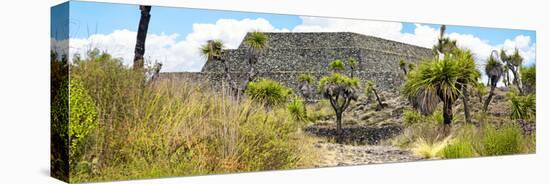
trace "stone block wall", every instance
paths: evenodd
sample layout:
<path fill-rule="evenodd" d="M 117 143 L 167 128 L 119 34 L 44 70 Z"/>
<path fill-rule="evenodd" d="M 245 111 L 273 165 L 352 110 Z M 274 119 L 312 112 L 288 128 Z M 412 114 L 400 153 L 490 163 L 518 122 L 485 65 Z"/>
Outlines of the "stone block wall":
<path fill-rule="evenodd" d="M 259 78 L 266 78 L 278 81 L 294 89 L 298 89 L 297 77 L 303 73 L 312 74 L 318 80 L 323 76 L 329 75 L 328 66 L 331 61 L 338 59 L 345 61 L 351 57 L 358 61 L 359 65 L 355 73 L 362 81 L 373 80 L 380 90 L 392 92 L 398 90 L 404 80 L 403 72 L 399 67 L 400 60 L 418 63 L 425 58 L 431 57 L 433 53 L 430 49 L 355 33 L 341 32 L 331 32 L 329 33 L 265 33 L 268 37 L 268 48 L 263 52 L 255 66 Z M 161 77 L 201 79 L 205 79 L 216 85 L 223 81 L 222 65 L 217 61 L 208 61 L 200 72 L 194 73 L 187 72 L 175 73 L 161 73 Z M 242 44 L 236 49 L 227 50 L 226 60 L 233 79 L 240 83 L 244 80 L 249 67 L 245 60 L 246 46 Z"/>

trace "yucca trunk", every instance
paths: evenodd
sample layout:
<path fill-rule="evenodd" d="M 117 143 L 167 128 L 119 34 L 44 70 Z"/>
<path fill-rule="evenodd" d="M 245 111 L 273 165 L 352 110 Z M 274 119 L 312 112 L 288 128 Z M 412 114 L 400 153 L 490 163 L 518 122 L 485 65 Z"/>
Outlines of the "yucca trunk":
<path fill-rule="evenodd" d="M 382 102 L 376 90 L 376 89 L 373 88 L 372 90 L 374 93 L 376 97 L 378 104 L 378 108 L 376 109 L 383 109 L 384 107 Z"/>
<path fill-rule="evenodd" d="M 150 14 L 151 6 L 146 6 L 140 5 L 141 14 L 136 41 L 135 50 L 135 54 L 133 64 L 133 68 L 137 70 L 138 69 L 143 69 L 144 65 L 145 42 L 146 40 L 147 32 L 150 18 Z"/>
<path fill-rule="evenodd" d="M 336 111 L 336 129 L 338 138 L 338 142 L 341 142 L 342 138 L 342 113 L 344 112 L 340 111 Z"/>
<path fill-rule="evenodd" d="M 516 68 L 516 70 L 515 70 L 513 69 L 511 70 L 514 78 L 513 82 L 516 87 L 518 88 L 519 92 L 519 93 L 523 95 L 523 93 L 524 95 L 523 90 L 521 86 L 521 83 L 519 78 L 519 74 Z"/>
<path fill-rule="evenodd" d="M 488 96 L 484 104 L 483 109 L 484 112 L 487 112 L 488 108 L 488 106 L 490 102 L 494 95 L 494 91 L 496 87 L 496 86 L 491 85 L 491 88 Z"/>
<path fill-rule="evenodd" d="M 452 107 L 452 100 L 448 99 L 444 101 L 443 108 L 443 123 L 445 126 L 449 126 L 452 122 L 453 116 Z"/>
<path fill-rule="evenodd" d="M 469 93 L 466 86 L 464 86 L 463 88 L 462 86 L 463 98 L 462 96 L 464 109 L 465 120 L 467 123 L 471 123 L 472 122 L 471 119 L 469 105 Z"/>

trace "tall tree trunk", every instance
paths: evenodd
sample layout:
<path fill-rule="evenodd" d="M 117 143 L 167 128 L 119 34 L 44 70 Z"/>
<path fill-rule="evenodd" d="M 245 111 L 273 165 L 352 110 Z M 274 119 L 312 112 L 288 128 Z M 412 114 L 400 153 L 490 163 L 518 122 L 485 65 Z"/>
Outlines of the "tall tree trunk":
<path fill-rule="evenodd" d="M 469 93 L 466 86 L 464 86 L 462 87 L 463 97 L 463 101 L 464 111 L 465 119 L 467 123 L 471 123 L 472 122 L 471 119 L 469 105 Z"/>
<path fill-rule="evenodd" d="M 483 112 L 487 112 L 488 108 L 488 106 L 494 94 L 494 89 L 495 91 L 496 86 L 492 86 L 491 84 L 491 88 L 488 96 L 484 104 L 483 108 Z"/>
<path fill-rule="evenodd" d="M 372 88 L 374 89 L 372 89 L 376 97 L 378 104 L 378 105 L 377 109 L 380 110 L 384 108 L 383 104 L 376 90 L 377 89 Z"/>
<path fill-rule="evenodd" d="M 135 70 L 142 69 L 143 69 L 144 65 L 145 42 L 146 40 L 147 32 L 150 18 L 150 14 L 151 6 L 145 6 L 141 5 L 140 7 L 141 13 L 138 30 L 135 48 L 135 54 L 133 63 L 133 67 Z"/>

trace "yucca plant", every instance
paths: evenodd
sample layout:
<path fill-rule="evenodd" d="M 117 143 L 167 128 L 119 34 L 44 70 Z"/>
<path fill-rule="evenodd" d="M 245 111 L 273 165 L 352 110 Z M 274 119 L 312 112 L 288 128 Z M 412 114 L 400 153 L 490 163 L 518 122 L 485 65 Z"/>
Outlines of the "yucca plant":
<path fill-rule="evenodd" d="M 487 62 L 485 66 L 485 72 L 489 79 L 490 83 L 490 91 L 488 96 L 485 102 L 483 108 L 484 113 L 488 110 L 488 106 L 494 95 L 494 91 L 497 85 L 497 84 L 501 77 L 503 72 L 503 68 L 501 63 L 497 61 L 495 57 L 492 54 L 487 60 Z"/>
<path fill-rule="evenodd" d="M 345 66 L 344 62 L 343 62 L 340 60 L 335 60 L 329 63 L 329 70 L 336 72 L 341 72 L 345 70 Z"/>
<path fill-rule="evenodd" d="M 248 97 L 257 102 L 263 104 L 267 111 L 274 107 L 286 103 L 292 93 L 290 89 L 275 81 L 267 79 L 261 79 L 254 82 L 250 82 L 245 92 Z"/>
<path fill-rule="evenodd" d="M 518 119 L 529 120 L 535 117 L 536 115 L 536 99 L 534 94 L 530 94 L 525 96 L 521 96 L 517 94 L 518 93 L 512 90 L 507 95 L 509 102 L 511 111 L 510 114 L 510 118 L 514 120 Z"/>
<path fill-rule="evenodd" d="M 469 89 L 474 87 L 477 83 L 477 82 L 481 75 L 476 66 L 475 61 L 473 55 L 470 50 L 455 49 L 452 53 L 452 58 L 457 61 L 460 69 L 460 75 L 457 81 L 459 84 L 459 88 L 461 89 L 462 93 L 461 97 L 463 102 L 465 119 L 467 123 L 471 123 L 470 109 L 469 100 Z"/>
<path fill-rule="evenodd" d="M 355 74 L 355 72 L 358 66 L 358 64 L 357 60 L 353 59 L 355 58 L 350 57 L 348 60 L 348 64 L 350 67 L 350 77 L 353 78 Z"/>
<path fill-rule="evenodd" d="M 300 74 L 298 77 L 298 82 L 300 82 L 299 89 L 300 92 L 305 101 L 308 102 L 312 101 L 312 99 L 310 99 L 314 96 L 315 90 L 313 86 L 312 86 L 314 79 L 314 77 L 310 74 Z"/>
<path fill-rule="evenodd" d="M 443 55 L 447 54 L 451 52 L 455 49 L 457 48 L 457 44 L 456 40 L 453 40 L 449 38 L 444 36 L 445 31 L 447 26 L 443 25 L 440 28 L 440 34 L 436 45 L 434 45 L 432 49 L 434 53 L 438 58 L 440 56 L 438 55 Z"/>
<path fill-rule="evenodd" d="M 325 99 L 329 99 L 331 106 L 335 112 L 336 116 L 336 120 L 338 139 L 337 141 L 340 142 L 342 137 L 341 138 L 342 126 L 342 116 L 343 112 L 347 109 L 352 101 L 357 100 L 356 90 L 358 86 L 359 80 L 356 78 L 350 78 L 338 73 L 333 73 L 332 75 L 324 77 L 320 80 L 319 85 L 319 91 Z"/>
<path fill-rule="evenodd" d="M 479 99 L 479 102 L 482 103 L 483 103 L 483 96 L 485 96 L 488 92 L 487 87 L 482 82 L 478 82 L 474 87 L 475 92 Z"/>
<path fill-rule="evenodd" d="M 287 109 L 294 119 L 298 121 L 305 121 L 307 118 L 307 114 L 306 107 L 304 103 L 300 98 L 296 97 L 287 105 Z"/>
<path fill-rule="evenodd" d="M 405 76 L 407 75 L 408 65 L 409 64 L 405 61 L 404 60 L 400 60 L 399 62 L 399 66 L 400 68 L 403 72 Z"/>
<path fill-rule="evenodd" d="M 535 93 L 536 91 L 536 66 L 534 63 L 533 65 L 525 67 L 522 67 L 520 71 L 521 77 L 521 79 L 525 93 Z"/>
<path fill-rule="evenodd" d="M 516 48 L 513 53 L 514 54 L 510 55 L 506 54 L 505 50 L 501 49 L 500 52 L 500 57 L 501 61 L 505 64 L 512 73 L 514 78 L 512 81 L 515 86 L 519 89 L 520 94 L 524 94 L 523 91 L 519 74 L 519 68 L 522 64 L 524 59 L 519 53 L 519 50 Z"/>
<path fill-rule="evenodd" d="M 443 124 L 447 126 L 451 124 L 453 117 L 453 104 L 461 94 L 461 91 L 459 87 L 463 85 L 460 80 L 464 72 L 461 63 L 449 55 L 446 55 L 441 61 L 437 58 L 427 61 L 421 64 L 414 70 L 409 73 L 408 78 L 403 87 L 403 95 L 412 100 L 418 105 L 414 105 L 422 114 L 427 115 L 432 114 L 439 103 L 443 101 Z"/>
<path fill-rule="evenodd" d="M 372 80 L 368 80 L 366 83 L 365 88 L 365 95 L 367 95 L 367 97 L 373 93 L 378 103 L 377 110 L 378 111 L 384 108 L 384 105 L 381 100 L 375 87 L 375 85 L 373 81 Z"/>
<path fill-rule="evenodd" d="M 260 56 L 263 52 L 268 46 L 268 37 L 265 33 L 258 31 L 253 31 L 248 34 L 243 41 L 245 46 L 247 47 L 246 58 L 246 60 L 249 66 L 249 70 L 247 74 L 247 78 L 246 82 L 243 83 L 243 87 L 241 89 L 242 91 L 246 90 L 246 86 L 247 87 L 249 82 L 253 81 L 256 75 L 255 66 L 255 65 L 258 61 Z"/>
<path fill-rule="evenodd" d="M 223 41 L 219 40 L 208 40 L 207 43 L 201 46 L 200 51 L 203 57 L 206 57 L 208 61 L 214 61 L 219 62 L 222 64 L 224 71 L 225 76 L 225 80 L 229 83 L 231 91 L 235 93 L 237 89 L 237 85 L 236 85 L 235 81 L 233 81 L 230 73 L 228 64 L 224 55 L 225 54 L 223 50 L 224 49 L 224 45 Z"/>

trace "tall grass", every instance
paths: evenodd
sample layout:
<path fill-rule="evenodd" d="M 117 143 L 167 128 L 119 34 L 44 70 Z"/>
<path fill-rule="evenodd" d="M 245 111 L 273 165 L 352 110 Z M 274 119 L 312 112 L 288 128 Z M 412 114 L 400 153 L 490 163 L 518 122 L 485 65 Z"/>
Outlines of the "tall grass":
<path fill-rule="evenodd" d="M 483 154 L 488 156 L 503 155 L 516 154 L 521 153 L 526 142 L 525 142 L 522 134 L 520 128 L 515 125 L 506 125 L 498 129 L 493 128 L 495 127 L 487 126 L 484 130 L 484 136 L 482 141 L 483 147 Z"/>
<path fill-rule="evenodd" d="M 190 175 L 295 168 L 307 163 L 307 151 L 298 131 L 299 127 L 285 107 L 275 108 L 267 114 L 260 105 L 244 98 L 238 102 L 225 93 L 217 92 L 210 87 L 197 82 L 164 80 L 147 83 L 142 74 L 134 71 L 125 66 L 117 59 L 112 58 L 107 54 L 98 53 L 85 60 L 75 62 L 71 69 L 71 77 L 80 80 L 97 107 L 97 125 L 80 144 L 83 153 L 72 166 L 71 175 L 71 182 L 82 182 Z"/>

